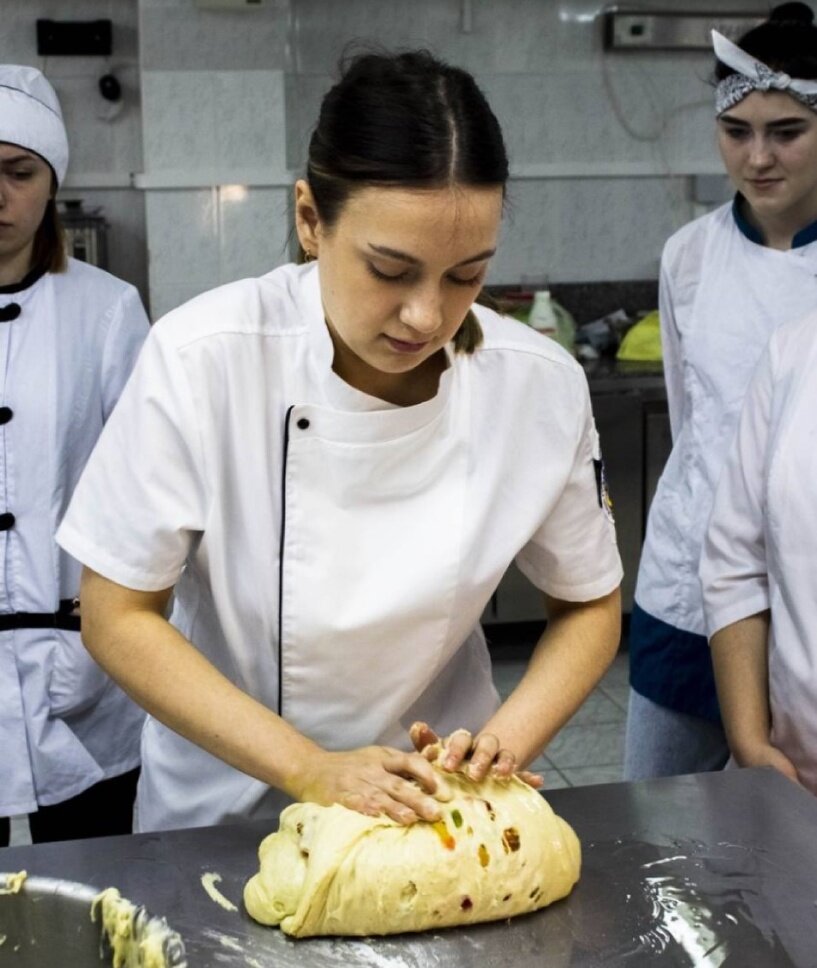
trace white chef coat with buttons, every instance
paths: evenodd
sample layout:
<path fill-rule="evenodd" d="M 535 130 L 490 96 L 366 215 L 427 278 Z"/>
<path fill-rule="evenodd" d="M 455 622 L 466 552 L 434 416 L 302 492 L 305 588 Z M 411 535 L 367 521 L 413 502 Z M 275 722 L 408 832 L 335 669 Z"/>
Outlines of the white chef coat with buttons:
<path fill-rule="evenodd" d="M 238 282 L 196 298 L 156 324 L 123 397 L 86 470 L 57 538 L 66 550 L 112 581 L 140 590 L 176 589 L 172 621 L 224 675 L 327 749 L 340 750 L 378 742 L 408 748 L 407 728 L 421 718 L 443 733 L 458 727 L 478 729 L 499 705 L 479 617 L 513 558 L 536 585 L 555 597 L 579 601 L 601 597 L 616 588 L 622 576 L 612 522 L 600 503 L 594 462 L 598 445 L 584 372 L 555 342 L 478 307 L 486 342 L 473 356 L 451 353 L 436 396 L 414 407 L 394 407 L 349 387 L 332 371 L 333 349 L 323 316 L 317 266 L 285 266 L 260 279 Z M 229 767 L 149 717 L 143 737 L 143 769 L 137 804 L 140 830 L 207 824 L 271 814 L 284 802 L 281 794 Z"/>
<path fill-rule="evenodd" d="M 709 635 L 739 620 L 768 609 L 772 610 L 768 648 L 772 743 L 792 760 L 804 784 L 817 794 L 817 534 L 815 499 L 817 474 L 817 313 L 793 325 L 784 327 L 774 334 L 748 391 L 736 438 L 720 479 L 700 565 Z"/>
<path fill-rule="evenodd" d="M 771 334 L 782 324 L 798 319 L 817 306 L 817 244 L 813 225 L 804 241 L 787 251 L 775 250 L 752 240 L 738 225 L 730 203 L 680 229 L 667 243 L 662 257 L 660 304 L 664 364 L 673 446 L 651 506 L 635 596 L 642 610 L 678 629 L 704 635 L 702 595 L 698 573 L 701 546 L 717 480 L 736 425 L 746 387 Z"/>
<path fill-rule="evenodd" d="M 43 275 L 25 289 L 0 291 L 0 312 L 14 302 L 21 309 L 15 319 L 0 323 L 0 505 L 7 528 L 0 532 L 0 613 L 55 613 L 60 600 L 78 596 L 81 565 L 58 547 L 53 537 L 85 463 L 125 383 L 149 327 L 135 288 L 94 267 L 70 259 L 67 272 Z M 49 629 L 0 630 L 0 816 L 23 813 L 70 798 L 99 781 L 137 767 L 142 713 L 101 671 L 82 646 L 78 632 Z"/>

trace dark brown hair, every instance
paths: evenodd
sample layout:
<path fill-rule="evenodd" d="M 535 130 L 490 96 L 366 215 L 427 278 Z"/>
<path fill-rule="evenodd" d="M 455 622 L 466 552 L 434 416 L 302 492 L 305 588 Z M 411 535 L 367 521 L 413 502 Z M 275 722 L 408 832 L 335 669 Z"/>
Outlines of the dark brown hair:
<path fill-rule="evenodd" d="M 54 195 L 52 195 L 47 204 L 43 218 L 34 237 L 30 269 L 44 272 L 59 273 L 67 270 L 67 256 L 65 238 Z"/>
<path fill-rule="evenodd" d="M 321 220 L 329 228 L 336 222 L 346 201 L 355 190 L 367 186 L 433 188 L 455 185 L 505 187 L 510 169 L 499 123 L 471 74 L 449 65 L 422 50 L 396 54 L 365 52 L 342 63 L 340 81 L 324 96 L 317 125 L 310 141 L 306 176 Z M 454 339 L 455 350 L 471 354 L 482 342 L 482 330 L 472 310 L 468 312 Z"/>
<path fill-rule="evenodd" d="M 808 79 L 817 79 L 817 28 L 814 24 L 814 13 L 807 4 L 800 2 L 787 2 L 773 8 L 768 19 L 742 36 L 738 43 L 739 47 L 774 71 L 786 73 L 795 78 Z M 715 68 L 716 82 L 737 72 L 732 68 L 717 60 Z"/>

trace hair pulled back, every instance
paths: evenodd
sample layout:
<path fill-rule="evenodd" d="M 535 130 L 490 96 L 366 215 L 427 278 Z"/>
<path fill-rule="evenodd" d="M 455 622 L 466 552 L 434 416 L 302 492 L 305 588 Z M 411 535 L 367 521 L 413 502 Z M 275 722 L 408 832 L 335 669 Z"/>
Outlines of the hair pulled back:
<path fill-rule="evenodd" d="M 436 188 L 452 185 L 504 185 L 508 177 L 508 162 L 500 126 L 473 77 L 464 70 L 442 63 L 425 50 L 392 54 L 368 52 L 355 56 L 343 66 L 341 79 L 325 96 L 309 147 L 307 175 L 321 219 L 331 227 L 344 202 L 354 188 L 369 185 Z"/>
<path fill-rule="evenodd" d="M 814 24 L 814 12 L 805 2 L 787 2 L 774 7 L 766 21 L 744 34 L 738 42 L 738 46 L 774 71 L 786 73 L 795 78 L 806 79 L 817 79 L 817 28 Z M 719 81 L 735 73 L 734 69 L 718 61 L 715 70 L 715 78 Z"/>
<path fill-rule="evenodd" d="M 507 155 L 499 123 L 471 74 L 439 60 L 425 50 L 397 53 L 363 52 L 342 63 L 342 76 L 323 99 L 317 125 L 310 141 L 306 175 L 319 216 L 326 227 L 333 227 L 347 200 L 355 190 L 370 186 L 436 189 L 447 186 L 506 186 L 509 170 Z M 455 338 L 455 348 L 469 353 L 478 346 L 482 335 L 476 318 L 470 311 Z"/>

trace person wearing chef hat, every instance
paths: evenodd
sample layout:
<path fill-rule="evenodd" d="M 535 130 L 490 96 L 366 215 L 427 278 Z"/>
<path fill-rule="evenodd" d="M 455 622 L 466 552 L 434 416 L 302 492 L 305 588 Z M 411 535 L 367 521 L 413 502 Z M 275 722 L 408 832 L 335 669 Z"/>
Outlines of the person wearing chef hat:
<path fill-rule="evenodd" d="M 421 752 L 437 735 L 450 737 L 447 768 L 456 769 L 468 755 L 473 777 L 523 771 L 587 695 L 615 654 L 620 634 L 620 560 L 602 482 L 600 454 L 583 370 L 556 342 L 475 303 L 497 244 L 509 166 L 498 122 L 471 76 L 422 52 L 356 56 L 324 99 L 310 146 L 306 176 L 295 185 L 295 223 L 305 262 L 211 291 L 170 313 L 154 326 L 129 384 L 84 473 L 58 535 L 61 545 L 86 565 L 82 587 L 85 643 L 103 667 L 148 710 L 137 806 L 139 830 L 151 830 L 273 816 L 291 798 L 385 814 L 402 823 L 437 819 L 446 790 Z M 547 598 L 551 620 L 515 693 L 500 707 L 479 618 L 513 559 Z M 173 590 L 173 616 L 164 617 Z"/>
<path fill-rule="evenodd" d="M 149 326 L 136 289 L 102 271 L 67 257 L 54 197 L 68 166 L 68 141 L 56 93 L 40 71 L 28 66 L 0 65 L 0 482 L 0 750 L 0 847 L 10 840 L 9 816 L 27 813 L 34 842 L 130 832 L 143 712 L 106 676 L 81 646 L 78 603 L 81 565 L 57 546 L 53 537 L 81 471 L 123 387 Z"/>
<path fill-rule="evenodd" d="M 715 489 L 735 429 L 751 374 L 776 328 L 817 308 L 817 34 L 811 9 L 803 3 L 788 3 L 773 9 L 769 19 L 747 33 L 737 46 L 715 32 L 717 132 L 722 159 L 737 191 L 734 201 L 684 227 L 668 241 L 661 262 L 660 311 L 673 448 L 652 503 L 639 572 L 630 631 L 631 694 L 626 736 L 625 777 L 631 779 L 722 768 L 728 756 L 706 633 L 699 568 L 700 554 Z"/>

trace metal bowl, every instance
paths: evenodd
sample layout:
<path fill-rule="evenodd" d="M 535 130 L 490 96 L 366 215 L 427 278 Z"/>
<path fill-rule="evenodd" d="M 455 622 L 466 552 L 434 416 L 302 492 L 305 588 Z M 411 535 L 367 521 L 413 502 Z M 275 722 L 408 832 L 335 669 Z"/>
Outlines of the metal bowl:
<path fill-rule="evenodd" d="M 91 915 L 92 904 L 100 892 L 94 886 L 58 879 L 33 876 L 27 878 L 18 893 L 0 894 L 0 963 L 20 968 L 89 968 L 112 964 L 112 949 L 102 928 L 100 915 L 93 921 Z M 165 926 L 168 938 L 164 946 L 167 968 L 181 968 L 186 964 L 183 943 L 180 936 Z M 148 922 L 155 921 L 140 907 L 137 917 L 137 934 Z M 8 884 L 9 874 L 0 873 L 0 889 Z M 132 963 L 136 966 L 143 964 L 140 958 Z"/>

